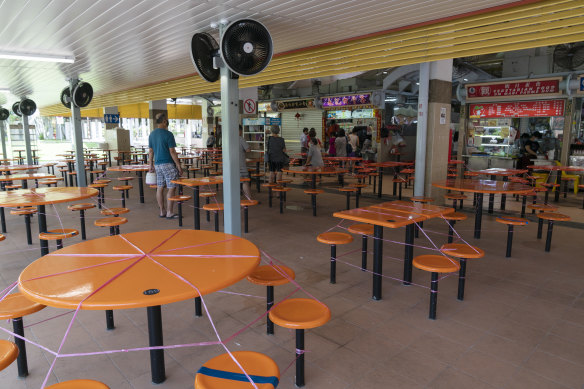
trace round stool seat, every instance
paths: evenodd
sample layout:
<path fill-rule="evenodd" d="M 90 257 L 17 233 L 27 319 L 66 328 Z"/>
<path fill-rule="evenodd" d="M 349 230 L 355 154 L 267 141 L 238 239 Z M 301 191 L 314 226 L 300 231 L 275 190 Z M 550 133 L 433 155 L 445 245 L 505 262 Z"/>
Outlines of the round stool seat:
<path fill-rule="evenodd" d="M 271 189 L 275 192 L 287 192 L 292 190 L 291 188 L 285 187 L 275 187 Z"/>
<path fill-rule="evenodd" d="M 66 174 L 71 175 L 77 175 L 77 172 L 75 171 L 71 171 L 73 172 L 69 172 Z"/>
<path fill-rule="evenodd" d="M 87 210 L 88 209 L 95 208 L 95 204 L 91 203 L 79 203 L 81 204 L 77 204 L 68 206 L 68 210 L 69 209 L 73 211 Z"/>
<path fill-rule="evenodd" d="M 454 260 L 441 255 L 421 255 L 413 258 L 413 266 L 419 269 L 432 272 L 439 273 L 449 273 L 453 272 L 458 271 L 460 267 L 458 263 Z"/>
<path fill-rule="evenodd" d="M 370 173 L 367 175 L 372 176 L 377 176 L 380 174 L 376 172 L 372 172 L 374 173 Z"/>
<path fill-rule="evenodd" d="M 512 225 L 517 226 L 522 225 L 526 225 L 530 222 L 527 219 L 518 217 L 506 216 L 504 217 L 497 217 L 496 220 L 497 222 L 508 225 Z"/>
<path fill-rule="evenodd" d="M 200 368 L 195 377 L 194 389 L 240 389 L 252 387 L 248 379 L 241 369 L 242 368 L 254 382 L 259 389 L 271 389 L 277 387 L 280 379 L 280 372 L 276 363 L 270 358 L 263 354 L 251 351 L 236 351 L 231 353 L 240 366 L 236 364 L 228 353 L 217 356 L 208 361 Z"/>
<path fill-rule="evenodd" d="M 564 181 L 572 181 L 576 179 L 573 177 L 561 177 L 561 180 Z"/>
<path fill-rule="evenodd" d="M 44 180 L 37 182 L 41 185 L 50 185 L 57 184 L 58 181 L 56 180 Z"/>
<path fill-rule="evenodd" d="M 361 235 L 373 235 L 374 233 L 374 226 L 370 224 L 366 224 L 364 223 L 362 224 L 355 224 L 348 227 L 347 229 L 349 233 Z"/>
<path fill-rule="evenodd" d="M 2 241 L 6 239 L 5 235 L 1 234 L 0 235 L 0 241 Z"/>
<path fill-rule="evenodd" d="M 474 177 L 475 177 L 479 176 L 479 173 L 475 172 L 468 172 L 468 171 L 464 173 L 465 176 Z"/>
<path fill-rule="evenodd" d="M 365 184 L 353 183 L 355 184 L 351 184 L 350 187 L 357 188 L 363 188 L 368 186 L 369 185 Z"/>
<path fill-rule="evenodd" d="M 484 251 L 478 247 L 470 246 L 466 244 L 454 243 L 450 243 L 448 244 L 444 244 L 440 249 L 441 252 L 448 255 L 453 257 L 469 259 L 474 258 L 480 258 L 484 257 Z"/>
<path fill-rule="evenodd" d="M 96 184 L 107 184 L 111 182 L 111 180 L 107 179 L 101 179 L 97 180 L 94 180 L 93 183 Z"/>
<path fill-rule="evenodd" d="M 578 185 L 579 190 L 580 189 L 583 189 L 584 191 L 584 185 Z"/>
<path fill-rule="evenodd" d="M 405 183 L 407 182 L 406 179 L 402 178 L 396 178 L 392 179 L 392 182 L 395 183 Z"/>
<path fill-rule="evenodd" d="M 240 201 L 240 205 L 245 207 L 246 206 L 253 206 L 258 204 L 259 203 L 258 200 L 250 199 L 245 199 Z"/>
<path fill-rule="evenodd" d="M 415 173 L 415 169 L 409 168 L 401 170 L 401 173 L 406 174 L 413 174 Z"/>
<path fill-rule="evenodd" d="M 39 234 L 39 239 L 44 240 L 60 240 L 76 236 L 79 234 L 78 230 L 74 229 L 53 229 L 55 230 L 50 230 Z"/>
<path fill-rule="evenodd" d="M 429 203 L 434 201 L 434 199 L 432 198 L 425 197 L 419 196 L 415 196 L 410 198 L 410 201 L 414 202 Z"/>
<path fill-rule="evenodd" d="M 191 167 L 187 169 L 190 171 L 198 171 L 201 169 L 196 167 L 195 167 Z"/>
<path fill-rule="evenodd" d="M 543 219 L 547 220 L 560 221 L 568 221 L 572 219 L 569 216 L 558 213 L 548 212 L 545 212 L 537 214 L 537 217 Z"/>
<path fill-rule="evenodd" d="M 108 227 L 119 226 L 119 225 L 127 223 L 128 221 L 126 218 L 122 217 L 110 217 L 108 218 L 103 218 L 95 220 L 94 224 L 97 226 L 102 227 Z"/>
<path fill-rule="evenodd" d="M 305 192 L 303 193 L 308 194 L 313 194 L 315 195 L 324 193 L 324 190 L 316 189 L 308 189 L 303 191 Z"/>
<path fill-rule="evenodd" d="M 168 200 L 173 201 L 187 201 L 193 198 L 189 195 L 177 195 L 175 196 L 169 197 Z"/>
<path fill-rule="evenodd" d="M 254 173 L 250 175 L 253 177 L 260 177 L 264 176 L 264 173 Z"/>
<path fill-rule="evenodd" d="M 290 179 L 283 179 L 281 180 L 280 180 L 275 181 L 279 184 L 286 184 L 291 183 L 294 181 Z"/>
<path fill-rule="evenodd" d="M 454 221 L 462 221 L 467 219 L 467 215 L 463 213 L 459 212 L 455 212 L 453 213 L 442 215 L 442 216 L 445 220 Z"/>
<path fill-rule="evenodd" d="M 224 206 L 223 203 L 211 203 L 209 204 L 205 204 L 203 205 L 203 209 L 209 211 L 222 211 L 224 210 Z"/>
<path fill-rule="evenodd" d="M 457 194 L 451 193 L 452 194 L 448 194 L 444 195 L 444 198 L 450 200 L 464 200 L 468 198 L 466 195 L 461 194 Z"/>
<path fill-rule="evenodd" d="M 0 371 L 3 370 L 11 364 L 17 357 L 19 353 L 18 347 L 13 342 L 6 340 L 0 340 Z"/>
<path fill-rule="evenodd" d="M 317 237 L 317 241 L 327 244 L 336 244 L 334 245 L 351 243 L 353 241 L 353 237 L 349 234 L 340 232 L 326 232 L 318 235 Z"/>
<path fill-rule="evenodd" d="M 107 184 L 105 183 L 91 183 L 93 184 L 89 184 L 88 187 L 95 188 L 102 188 L 107 187 Z"/>
<path fill-rule="evenodd" d="M 83 379 L 78 380 L 72 380 L 55 384 L 50 386 L 46 387 L 46 389 L 110 389 L 108 386 L 98 381 Z"/>
<path fill-rule="evenodd" d="M 13 215 L 28 215 L 35 214 L 37 211 L 37 209 L 32 207 L 24 207 L 22 208 L 14 209 L 10 211 L 10 214 Z"/>
<path fill-rule="evenodd" d="M 258 266 L 251 274 L 247 276 L 248 281 L 258 285 L 269 286 L 274 286 L 286 284 L 291 280 L 295 279 L 295 272 L 289 267 L 282 265 L 264 265 L 262 266 Z"/>
<path fill-rule="evenodd" d="M 552 205 L 544 204 L 528 204 L 527 207 L 529 209 L 538 210 L 536 211 L 545 212 L 553 212 L 557 210 L 559 208 L 557 207 Z"/>
<path fill-rule="evenodd" d="M 343 188 L 338 188 L 339 191 L 344 192 L 356 192 L 358 189 L 354 187 L 341 187 Z"/>
<path fill-rule="evenodd" d="M 534 186 L 533 191 L 538 192 L 547 192 L 548 189 L 544 187 L 535 187 Z"/>
<path fill-rule="evenodd" d="M 91 173 L 96 174 L 103 174 L 104 172 L 104 170 L 92 170 Z"/>
<path fill-rule="evenodd" d="M 6 185 L 5 188 L 8 189 L 21 189 L 22 187 L 23 186 L 19 184 L 16 184 L 12 185 Z"/>
<path fill-rule="evenodd" d="M 40 304 L 26 298 L 24 294 L 18 292 L 6 296 L 0 303 L 0 320 L 6 320 L 25 316 L 39 311 L 45 308 L 45 305 Z"/>
<path fill-rule="evenodd" d="M 319 327 L 329 321 L 331 316 L 330 309 L 324 304 L 318 301 L 312 299 L 298 298 L 284 300 L 272 308 L 269 313 L 269 318 L 276 324 L 282 327 L 294 329 L 306 329 Z"/>
<path fill-rule="evenodd" d="M 560 185 L 561 184 L 551 183 L 542 183 L 541 186 L 548 188 L 550 188 L 559 187 Z"/>
<path fill-rule="evenodd" d="M 133 186 L 129 185 L 120 185 L 118 186 L 113 186 L 113 190 L 129 190 L 133 188 Z"/>
<path fill-rule="evenodd" d="M 115 208 L 110 208 L 101 210 L 100 213 L 105 216 L 111 216 L 129 213 L 131 211 L 127 208 L 117 207 Z"/>
<path fill-rule="evenodd" d="M 273 183 L 265 183 L 260 186 L 264 187 L 273 188 L 278 186 L 277 184 Z"/>
<path fill-rule="evenodd" d="M 214 192 L 200 192 L 199 195 L 199 197 L 204 197 L 204 198 L 208 197 L 212 197 L 216 196 L 216 193 Z"/>

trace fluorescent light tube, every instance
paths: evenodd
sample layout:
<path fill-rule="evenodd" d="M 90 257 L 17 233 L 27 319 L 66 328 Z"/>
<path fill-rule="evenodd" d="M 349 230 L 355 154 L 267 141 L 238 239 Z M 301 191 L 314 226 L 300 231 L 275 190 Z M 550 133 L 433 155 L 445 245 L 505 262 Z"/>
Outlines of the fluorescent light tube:
<path fill-rule="evenodd" d="M 75 59 L 73 56 L 59 56 L 47 54 L 40 54 L 21 52 L 10 52 L 0 51 L 0 59 L 11 59 L 15 60 L 36 61 L 48 62 L 69 63 L 74 63 Z"/>
<path fill-rule="evenodd" d="M 0 86 L 0 92 L 4 92 L 9 93 L 10 91 L 10 89 L 8 88 L 1 88 Z"/>

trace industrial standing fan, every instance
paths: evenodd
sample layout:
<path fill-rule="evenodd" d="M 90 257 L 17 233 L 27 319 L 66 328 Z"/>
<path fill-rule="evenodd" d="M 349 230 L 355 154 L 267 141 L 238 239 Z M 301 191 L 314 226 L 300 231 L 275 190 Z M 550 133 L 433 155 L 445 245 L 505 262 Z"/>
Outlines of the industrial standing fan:
<path fill-rule="evenodd" d="M 69 86 L 65 88 L 61 91 L 60 98 L 61 103 L 67 108 L 71 109 L 71 102 L 73 102 L 76 107 L 83 108 L 89 105 L 92 99 L 93 95 L 93 90 L 92 86 L 88 83 L 79 81 L 75 86 L 72 94 Z"/>
<path fill-rule="evenodd" d="M 7 109 L 3 108 L 0 108 L 0 120 L 3 121 L 8 119 L 10 115 L 10 113 Z"/>
<path fill-rule="evenodd" d="M 20 102 L 19 106 L 19 110 L 22 115 L 29 116 L 33 115 L 36 111 L 36 103 L 33 101 L 29 99 L 24 99 Z"/>
<path fill-rule="evenodd" d="M 20 117 L 22 116 L 22 113 L 20 111 L 20 106 L 19 108 L 20 102 L 20 101 L 16 102 L 12 105 L 12 110 L 14 113 L 15 114 Z"/>
<path fill-rule="evenodd" d="M 223 135 L 227 142 L 223 141 L 224 147 L 227 143 L 227 150 L 222 155 L 236 154 L 240 151 L 236 147 L 237 131 L 239 119 L 239 108 L 238 75 L 246 76 L 258 74 L 269 64 L 273 53 L 272 39 L 267 29 L 259 22 L 248 19 L 241 19 L 228 25 L 221 23 L 219 27 L 220 37 L 220 45 L 209 33 L 195 33 L 191 41 L 191 58 L 198 73 L 208 82 L 215 82 L 221 78 L 222 122 L 224 126 Z M 225 220 L 231 222 L 226 224 L 226 233 L 240 235 L 239 196 L 239 190 L 226 190 L 227 197 L 225 201 Z M 239 170 L 235 168 L 235 160 L 229 166 L 224 162 L 224 184 L 228 188 L 234 186 L 239 187 Z"/>

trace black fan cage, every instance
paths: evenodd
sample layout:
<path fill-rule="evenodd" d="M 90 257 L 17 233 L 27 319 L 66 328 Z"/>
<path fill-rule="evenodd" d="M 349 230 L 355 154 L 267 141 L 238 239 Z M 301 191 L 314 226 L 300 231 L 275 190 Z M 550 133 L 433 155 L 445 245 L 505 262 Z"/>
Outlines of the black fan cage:
<path fill-rule="evenodd" d="M 88 83 L 80 82 L 74 89 L 72 98 L 75 105 L 81 108 L 89 105 L 92 99 L 93 95 L 93 90 L 92 86 Z"/>
<path fill-rule="evenodd" d="M 222 56 L 227 66 L 234 72 L 241 75 L 253 75 L 262 71 L 269 63 L 271 59 L 273 47 L 271 37 L 268 31 L 262 24 L 252 20 L 240 20 L 230 25 L 223 34 L 221 42 L 221 46 Z"/>
<path fill-rule="evenodd" d="M 220 70 L 213 67 L 213 57 L 216 56 L 219 48 L 217 43 L 213 37 L 206 33 L 198 33 L 193 36 L 191 43 L 191 55 L 193 63 L 199 73 L 206 81 L 213 82 L 218 81 L 220 74 Z"/>
<path fill-rule="evenodd" d="M 7 120 L 9 117 L 10 116 L 10 112 L 8 110 L 4 108 L 0 108 L 0 120 Z"/>
<path fill-rule="evenodd" d="M 34 114 L 37 108 L 36 104 L 33 100 L 27 99 L 25 99 L 20 102 L 19 106 L 20 112 L 24 115 L 29 116 Z"/>
<path fill-rule="evenodd" d="M 12 105 L 12 111 L 18 116 L 22 116 L 22 113 L 20 111 L 20 106 L 19 108 L 20 102 L 18 102 L 20 101 L 16 102 Z"/>
<path fill-rule="evenodd" d="M 60 98 L 61 103 L 67 108 L 71 109 L 71 92 L 69 87 L 66 87 L 61 91 Z"/>

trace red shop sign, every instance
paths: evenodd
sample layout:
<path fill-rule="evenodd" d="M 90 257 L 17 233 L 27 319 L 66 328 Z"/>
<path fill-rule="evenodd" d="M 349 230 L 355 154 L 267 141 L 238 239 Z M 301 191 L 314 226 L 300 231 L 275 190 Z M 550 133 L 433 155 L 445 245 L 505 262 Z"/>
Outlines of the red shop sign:
<path fill-rule="evenodd" d="M 492 103 L 470 104 L 470 109 L 469 114 L 470 118 L 495 118 L 518 117 L 539 117 L 564 116 L 564 100 L 541 100 L 539 101 L 505 102 L 499 103 Z"/>
<path fill-rule="evenodd" d="M 559 87 L 560 78 L 552 79 L 530 80 L 511 81 L 485 84 L 466 84 L 467 100 L 478 99 L 483 99 L 507 97 L 541 95 L 546 96 L 562 94 Z"/>

